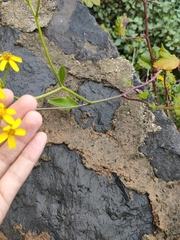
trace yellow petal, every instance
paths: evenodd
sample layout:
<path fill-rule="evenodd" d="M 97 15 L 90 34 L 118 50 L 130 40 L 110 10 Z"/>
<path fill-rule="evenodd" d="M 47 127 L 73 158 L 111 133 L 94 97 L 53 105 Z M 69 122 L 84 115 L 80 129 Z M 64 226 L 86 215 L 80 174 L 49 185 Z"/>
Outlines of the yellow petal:
<path fill-rule="evenodd" d="M 4 71 L 6 66 L 8 62 L 7 60 L 2 60 L 0 64 L 0 71 Z"/>
<path fill-rule="evenodd" d="M 10 60 L 9 59 L 9 63 L 13 70 L 17 72 L 19 72 L 19 67 L 18 66 L 14 61 Z"/>
<path fill-rule="evenodd" d="M 163 81 L 164 79 L 165 78 L 161 75 L 159 75 L 158 74 L 157 79 Z"/>
<path fill-rule="evenodd" d="M 0 103 L 0 108 L 3 109 L 5 108 L 5 105 L 2 103 Z"/>
<path fill-rule="evenodd" d="M 8 137 L 8 145 L 10 149 L 16 148 L 16 144 L 15 137 L 11 135 Z"/>
<path fill-rule="evenodd" d="M 26 130 L 24 129 L 18 128 L 20 129 L 16 129 L 15 131 L 15 135 L 20 136 L 25 136 L 26 134 Z"/>
<path fill-rule="evenodd" d="M 10 115 L 16 114 L 16 113 L 15 109 L 11 108 L 7 108 L 9 109 L 6 109 L 6 113 Z"/>
<path fill-rule="evenodd" d="M 5 132 L 11 129 L 11 127 L 12 126 L 8 125 L 2 129 L 4 130 L 2 131 L 6 131 Z"/>
<path fill-rule="evenodd" d="M 4 142 L 8 137 L 8 135 L 5 131 L 4 133 L 1 133 L 0 136 L 0 143 Z"/>
<path fill-rule="evenodd" d="M 6 96 L 2 89 L 0 87 L 0 99 L 4 100 L 5 98 L 6 100 Z"/>
<path fill-rule="evenodd" d="M 5 114 L 3 117 L 3 118 L 8 124 L 13 125 L 15 121 L 13 117 L 9 115 Z"/>
<path fill-rule="evenodd" d="M 11 60 L 16 62 L 20 62 L 21 63 L 22 62 L 22 58 L 19 57 L 14 55 L 11 55 Z"/>
<path fill-rule="evenodd" d="M 12 126 L 12 129 L 15 129 L 19 127 L 22 121 L 20 118 L 19 118 L 15 120 Z"/>

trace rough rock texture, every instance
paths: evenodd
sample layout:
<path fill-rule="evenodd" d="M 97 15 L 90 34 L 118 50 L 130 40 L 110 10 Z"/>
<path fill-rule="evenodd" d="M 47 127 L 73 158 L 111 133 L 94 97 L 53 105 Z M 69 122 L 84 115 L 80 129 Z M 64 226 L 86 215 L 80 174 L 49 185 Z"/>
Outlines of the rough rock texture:
<path fill-rule="evenodd" d="M 87 8 L 79 2 L 73 0 L 67 0 L 69 1 L 64 1 L 60 9 L 62 13 L 57 12 L 54 16 L 48 27 L 45 32 L 46 36 L 52 41 L 62 48 L 65 54 L 75 54 L 75 58 L 80 61 L 84 61 L 91 60 L 95 62 L 101 59 L 109 57 L 113 57 L 114 58 L 118 56 L 117 49 L 113 46 L 108 34 L 100 29 L 100 25 L 99 27 L 94 18 L 89 13 Z"/>
<path fill-rule="evenodd" d="M 122 100 L 121 98 L 117 98 L 119 99 L 112 100 L 107 102 L 96 104 L 92 106 L 80 108 L 73 111 L 75 115 L 75 119 L 83 128 L 92 127 L 94 131 L 100 132 L 104 133 L 112 128 L 111 120 L 113 119 L 113 115 L 115 111 L 119 106 L 119 105 Z M 106 87 L 101 84 L 94 83 L 90 81 L 85 81 L 80 87 L 78 91 L 78 94 L 82 95 L 86 98 L 92 100 L 98 100 L 106 98 L 109 98 L 120 94 L 120 92 L 116 90 L 109 87 Z"/>
<path fill-rule="evenodd" d="M 143 240 L 165 239 L 170 240 L 180 238 L 180 208 L 179 199 L 180 185 L 179 178 L 180 174 L 179 161 L 179 134 L 173 123 L 160 112 L 153 113 L 142 104 L 118 99 L 113 104 L 109 102 L 68 112 L 62 111 L 41 111 L 44 121 L 42 128 L 48 135 L 48 144 L 37 166 L 21 189 L 14 201 L 9 212 L 0 229 L 9 238 L 15 240 L 26 239 L 22 233 L 31 233 L 32 240 L 43 232 L 47 232 L 45 239 L 65 240 L 74 239 L 81 240 L 85 239 L 122 240 L 126 239 Z M 86 42 L 92 42 L 90 33 L 85 39 L 81 35 L 82 24 L 79 25 L 79 31 L 73 32 L 76 21 L 87 12 L 86 8 L 74 0 L 68 9 L 69 0 L 65 1 L 57 1 L 57 10 L 45 32 L 48 38 L 44 38 L 57 71 L 60 65 L 64 65 L 68 72 L 65 84 L 73 90 L 78 92 L 90 99 L 99 99 L 116 95 L 127 90 L 127 86 L 123 79 L 127 78 L 132 81 L 134 71 L 130 63 L 119 57 L 115 59 L 104 59 L 95 63 L 91 61 L 81 62 L 76 60 L 78 53 L 83 52 Z M 16 95 L 21 95 L 25 93 L 42 94 L 46 88 L 55 89 L 55 80 L 49 68 L 36 32 L 28 33 L 28 28 L 24 28 L 24 32 L 20 31 L 22 27 L 18 26 L 19 30 L 0 27 L 0 45 L 1 51 L 8 50 L 23 57 L 24 61 L 20 66 L 21 70 L 17 75 L 11 72 L 8 81 L 13 78 L 17 84 L 13 82 L 7 85 L 12 87 Z M 94 61 L 98 60 L 98 53 L 93 51 L 105 46 L 103 40 L 101 43 L 91 43 L 85 57 L 81 57 L 80 61 L 90 59 Z M 60 22 L 66 37 L 62 39 L 62 46 L 48 35 L 52 26 L 59 26 Z M 72 40 L 69 36 L 70 32 L 82 43 L 73 45 L 74 50 L 73 55 L 64 55 L 66 38 Z M 114 46 L 111 46 L 111 54 L 108 53 L 109 48 L 106 44 L 108 57 L 112 57 L 114 53 Z M 0 8 L 2 18 L 11 13 L 4 12 L 4 8 Z M 44 101 L 39 101 L 39 106 L 44 107 L 49 105 Z M 21 224 L 22 228 L 14 232 L 13 227 Z M 94 20 L 88 21 L 83 24 L 94 24 Z M 58 93 L 53 96 L 64 96 L 66 93 Z M 61 28 L 57 28 L 57 35 L 62 33 Z M 99 34 L 99 40 L 103 34 L 101 30 Z M 136 97 L 136 93 L 132 93 L 130 97 Z M 106 56 L 99 53 L 100 59 Z M 8 2 L 0 4 L 5 7 Z M 68 42 L 70 50 L 72 44 Z M 55 42 L 50 42 L 49 38 Z"/>
<path fill-rule="evenodd" d="M 34 19 L 26 2 L 26 1 L 13 0 L 13 4 L 12 1 L 4 1 L 1 5 L 1 9 L 2 19 L 1 24 L 7 26 L 7 25 L 11 27 L 16 28 L 25 32 L 31 32 L 37 28 Z M 53 14 L 57 6 L 55 0 L 43 0 L 43 4 L 41 4 L 41 7 L 39 12 L 39 16 L 41 27 L 46 27 L 51 19 L 52 19 Z M 34 9 L 36 9 L 37 0 L 31 0 Z"/>
<path fill-rule="evenodd" d="M 23 225 L 28 229 L 36 229 L 37 232 L 47 230 L 52 239 L 74 240 L 77 239 L 81 240 L 108 239 L 112 239 L 116 240 L 121 239 L 140 239 L 143 234 L 152 232 L 154 229 L 152 224 L 153 218 L 151 212 L 151 208 L 147 196 L 142 194 L 138 194 L 132 190 L 126 193 L 120 180 L 119 181 L 122 186 L 118 186 L 113 177 L 110 181 L 106 176 L 100 176 L 92 171 L 83 167 L 81 156 L 74 151 L 70 151 L 65 145 L 52 145 L 51 147 L 47 147 L 44 154 L 53 159 L 48 162 L 44 162 L 32 172 L 27 182 L 18 194 L 4 223 L 11 237 L 12 226 L 16 222 L 17 216 L 28 216 L 25 220 L 21 219 Z M 13 233 L 13 240 L 19 240 L 19 234 Z M 10 217 L 11 222 L 7 222 Z"/>
<path fill-rule="evenodd" d="M 143 153 L 150 159 L 150 162 L 154 169 L 155 175 L 163 180 L 167 182 L 176 180 L 180 180 L 180 135 L 178 131 L 176 129 L 173 123 L 161 112 L 157 111 L 155 114 L 156 118 L 156 124 L 157 124 L 162 127 L 162 129 L 160 133 L 156 133 L 148 137 L 145 142 L 146 144 L 140 148 Z"/>

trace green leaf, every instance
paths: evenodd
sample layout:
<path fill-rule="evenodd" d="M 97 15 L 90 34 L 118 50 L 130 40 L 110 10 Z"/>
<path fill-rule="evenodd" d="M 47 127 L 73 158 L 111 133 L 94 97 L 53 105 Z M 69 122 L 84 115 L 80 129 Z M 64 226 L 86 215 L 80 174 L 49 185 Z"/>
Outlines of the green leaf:
<path fill-rule="evenodd" d="M 180 93 L 180 84 L 175 85 L 177 86 L 173 86 L 172 90 L 176 93 Z"/>
<path fill-rule="evenodd" d="M 178 67 L 180 63 L 179 59 L 173 54 L 171 54 L 165 49 L 163 45 L 162 44 L 161 50 L 160 48 L 159 54 L 161 58 L 153 64 L 154 68 L 158 69 L 159 70 L 161 69 L 170 71 Z"/>
<path fill-rule="evenodd" d="M 153 54 L 155 58 L 159 58 L 159 52 L 160 48 L 156 46 L 155 45 L 152 49 Z"/>
<path fill-rule="evenodd" d="M 49 103 L 60 108 L 64 108 L 62 109 L 67 110 L 73 109 L 71 108 L 78 105 L 78 104 L 75 100 L 68 96 L 64 96 L 66 97 L 54 98 L 52 98 L 48 100 Z"/>
<path fill-rule="evenodd" d="M 164 93 L 159 93 L 158 96 L 158 100 L 160 104 L 165 104 L 165 97 Z M 164 90 L 164 87 L 163 88 Z"/>
<path fill-rule="evenodd" d="M 151 103 L 153 104 L 149 104 L 149 106 L 154 112 L 157 108 L 155 104 L 156 103 Z"/>
<path fill-rule="evenodd" d="M 151 70 L 150 69 L 152 68 L 150 63 L 143 61 L 140 57 L 137 62 L 138 65 L 143 69 Z"/>
<path fill-rule="evenodd" d="M 60 81 L 63 85 L 63 82 L 66 76 L 66 71 L 64 67 L 62 65 L 59 69 L 59 73 Z"/>
<path fill-rule="evenodd" d="M 168 81 L 171 85 L 176 83 L 176 79 L 173 73 L 172 73 L 168 71 L 166 72 L 167 74 L 167 79 Z"/>
<path fill-rule="evenodd" d="M 141 55 L 137 62 L 141 68 L 149 70 L 152 68 L 151 63 L 149 52 L 145 51 L 147 52 L 145 52 L 142 54 Z"/>
<path fill-rule="evenodd" d="M 138 93 L 138 97 L 142 99 L 147 99 L 147 98 L 149 94 L 149 92 L 143 92 L 139 94 Z"/>
<path fill-rule="evenodd" d="M 85 3 L 87 7 L 91 8 L 94 6 L 92 5 L 100 6 L 100 0 L 82 0 L 82 3 Z"/>
<path fill-rule="evenodd" d="M 91 0 L 84 0 L 85 3 L 87 7 L 92 8 L 93 6 L 93 4 Z"/>
<path fill-rule="evenodd" d="M 144 62 L 149 63 L 150 63 L 151 59 L 150 60 L 150 55 L 148 51 L 146 51 L 142 53 L 140 57 Z"/>
<path fill-rule="evenodd" d="M 120 46 L 121 44 L 121 40 L 122 39 L 118 38 L 114 41 L 115 46 Z"/>
<path fill-rule="evenodd" d="M 115 36 L 120 36 L 124 37 L 126 34 L 126 25 L 128 24 L 129 20 L 126 16 L 120 16 L 122 17 L 118 17 L 115 22 L 114 32 Z"/>
<path fill-rule="evenodd" d="M 92 0 L 93 4 L 97 6 L 100 6 L 100 0 Z"/>

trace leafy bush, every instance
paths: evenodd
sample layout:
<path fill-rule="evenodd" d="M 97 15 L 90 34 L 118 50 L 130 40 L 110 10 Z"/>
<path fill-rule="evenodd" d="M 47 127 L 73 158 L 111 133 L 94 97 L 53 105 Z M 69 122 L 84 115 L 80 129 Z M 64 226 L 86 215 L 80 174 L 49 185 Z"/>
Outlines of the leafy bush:
<path fill-rule="evenodd" d="M 141 38 L 131 39 L 127 38 L 131 38 L 144 35 L 144 12 L 143 5 L 141 0 L 101 0 L 101 6 L 94 6 L 90 11 L 95 17 L 98 23 L 104 27 L 110 34 L 121 55 L 123 55 L 131 61 L 137 61 L 140 55 L 147 49 L 146 46 L 145 40 Z M 149 28 L 150 36 L 151 43 L 155 46 L 161 47 L 161 43 L 163 43 L 166 49 L 167 49 L 178 56 L 180 55 L 180 32 L 179 28 L 180 20 L 180 7 L 179 0 L 170 0 L 166 1 L 162 0 L 156 1 L 148 1 Z M 120 17 L 128 18 L 129 22 L 126 27 L 126 33 L 125 37 L 119 37 L 114 34 L 116 19 Z"/>

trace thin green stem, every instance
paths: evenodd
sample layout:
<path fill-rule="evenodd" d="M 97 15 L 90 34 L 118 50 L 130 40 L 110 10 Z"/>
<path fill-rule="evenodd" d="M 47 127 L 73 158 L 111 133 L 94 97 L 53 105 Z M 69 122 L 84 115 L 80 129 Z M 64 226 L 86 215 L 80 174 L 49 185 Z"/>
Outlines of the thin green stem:
<path fill-rule="evenodd" d="M 9 68 L 8 66 L 7 66 L 4 73 L 2 84 L 2 88 L 4 88 L 6 85 L 7 75 Z"/>
<path fill-rule="evenodd" d="M 15 97 L 14 95 L 14 99 L 17 100 L 20 98 L 16 96 Z"/>
<path fill-rule="evenodd" d="M 36 17 L 38 17 L 39 13 L 40 6 L 41 2 L 41 0 L 38 0 L 36 11 Z"/>
<path fill-rule="evenodd" d="M 36 14 L 30 0 L 26 0 L 26 1 L 28 4 L 34 17 L 36 16 Z"/>
<path fill-rule="evenodd" d="M 49 53 L 46 46 L 43 36 L 41 28 L 39 22 L 38 18 L 35 18 L 36 23 L 38 30 L 41 41 L 44 51 L 49 63 L 52 70 L 61 88 L 63 86 L 60 80 L 59 76 L 56 71 L 49 55 Z"/>
<path fill-rule="evenodd" d="M 62 86 L 61 90 L 62 88 L 62 90 L 67 92 L 73 95 L 79 99 L 81 99 L 81 100 L 86 102 L 90 104 L 93 104 L 94 101 L 91 101 L 83 97 L 70 89 L 65 87 L 66 86 Z"/>
<path fill-rule="evenodd" d="M 35 97 L 36 99 L 37 100 L 51 95 L 63 89 L 61 88 L 63 87 L 60 87 L 56 89 L 49 92 Z"/>
<path fill-rule="evenodd" d="M 169 110 L 173 110 L 180 109 L 180 105 L 179 107 L 169 106 L 167 106 L 169 107 L 160 105 L 155 107 L 158 109 Z"/>
<path fill-rule="evenodd" d="M 30 0 L 27 0 L 27 2 L 31 10 L 33 15 L 36 22 L 36 24 L 38 31 L 41 42 L 45 53 L 47 59 L 54 74 L 61 88 L 63 86 L 60 80 L 59 76 L 56 71 L 49 55 L 49 53 L 45 43 L 44 39 L 40 25 L 38 17 L 38 13 L 36 16 L 36 12 L 35 12 Z M 40 4 L 40 0 L 38 1 L 38 5 Z M 38 11 L 38 6 L 37 9 Z"/>

